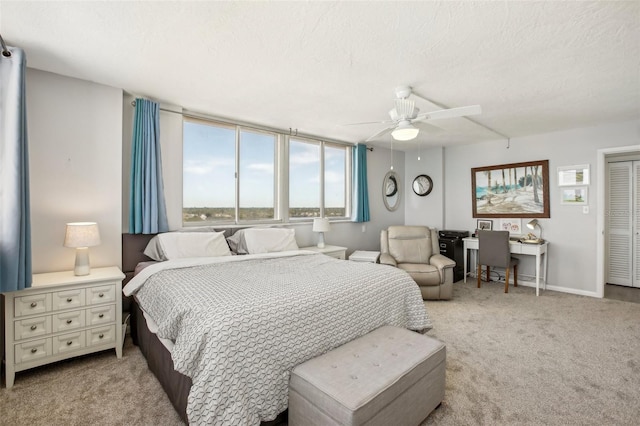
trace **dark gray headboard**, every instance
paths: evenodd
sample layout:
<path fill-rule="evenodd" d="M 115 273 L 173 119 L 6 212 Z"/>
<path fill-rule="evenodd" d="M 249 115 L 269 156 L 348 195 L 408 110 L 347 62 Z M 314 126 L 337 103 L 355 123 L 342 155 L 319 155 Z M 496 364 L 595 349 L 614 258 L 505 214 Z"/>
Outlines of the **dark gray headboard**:
<path fill-rule="evenodd" d="M 148 243 L 156 234 L 136 234 L 122 233 L 122 267 L 126 277 L 123 282 L 124 286 L 132 278 L 137 264 L 141 262 L 153 260 L 143 253 Z"/>
<path fill-rule="evenodd" d="M 136 234 L 122 233 L 122 267 L 125 278 L 123 282 L 123 287 L 133 277 L 136 266 L 141 262 L 153 260 L 143 254 L 148 243 L 156 234 Z M 232 235 L 237 231 L 244 228 L 240 227 L 234 228 L 224 228 L 201 227 L 184 230 L 182 232 L 224 232 L 226 238 Z"/>

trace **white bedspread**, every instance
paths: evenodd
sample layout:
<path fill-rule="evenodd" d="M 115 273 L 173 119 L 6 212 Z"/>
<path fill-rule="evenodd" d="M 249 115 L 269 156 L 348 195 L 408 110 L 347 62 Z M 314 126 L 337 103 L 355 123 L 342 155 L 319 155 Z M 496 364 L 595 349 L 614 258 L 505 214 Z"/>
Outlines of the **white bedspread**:
<path fill-rule="evenodd" d="M 404 271 L 387 266 L 369 263 L 342 261 L 327 256 L 299 251 L 295 252 L 213 258 L 186 259 L 165 262 L 147 267 L 124 288 L 126 295 L 134 293 L 145 312 L 158 324 L 158 337 L 174 340 L 172 356 L 176 370 L 193 380 L 186 411 L 191 425 L 258 425 L 260 421 L 271 420 L 287 408 L 289 374 L 293 367 L 384 325 L 393 325 L 416 330 L 430 329 L 431 325 L 417 285 Z"/>

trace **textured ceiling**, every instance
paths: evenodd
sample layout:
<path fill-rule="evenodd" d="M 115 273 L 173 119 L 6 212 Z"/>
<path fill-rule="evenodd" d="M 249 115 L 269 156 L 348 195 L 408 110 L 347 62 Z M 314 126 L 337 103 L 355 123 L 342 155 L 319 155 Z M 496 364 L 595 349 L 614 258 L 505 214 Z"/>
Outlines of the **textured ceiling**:
<path fill-rule="evenodd" d="M 19 2 L 1 0 L 0 5 L 0 32 L 7 43 L 25 49 L 30 67 L 97 82 L 194 111 L 282 129 L 292 128 L 303 134 L 320 135 L 356 143 L 383 129 L 382 125 L 343 126 L 347 123 L 384 120 L 393 104 L 395 86 L 411 85 L 416 93 L 446 107 L 480 104 L 484 113 L 471 118 L 510 137 L 515 137 L 640 118 L 640 1 L 557 2 L 472 2 L 468 1 L 390 2 Z M 438 120 L 441 131 L 423 130 L 418 137 L 423 147 L 475 143 L 500 137 L 463 118 Z M 422 112 L 438 109 L 434 104 L 415 98 Z M 414 141 L 395 145 L 400 149 L 415 146 Z M 390 135 L 377 141 L 388 146 Z"/>

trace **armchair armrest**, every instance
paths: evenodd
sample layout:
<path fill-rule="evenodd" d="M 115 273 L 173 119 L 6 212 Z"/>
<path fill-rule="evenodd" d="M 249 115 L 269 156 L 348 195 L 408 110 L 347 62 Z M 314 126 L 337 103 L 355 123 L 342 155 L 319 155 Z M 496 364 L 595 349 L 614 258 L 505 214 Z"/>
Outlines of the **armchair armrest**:
<path fill-rule="evenodd" d="M 440 254 L 436 254 L 430 257 L 430 264 L 437 267 L 440 270 L 447 268 L 454 268 L 456 264 L 456 262 Z"/>
<path fill-rule="evenodd" d="M 397 263 L 396 261 L 390 254 L 386 253 L 382 253 L 379 260 L 380 264 L 384 264 L 394 266 L 392 267 L 397 267 Z"/>

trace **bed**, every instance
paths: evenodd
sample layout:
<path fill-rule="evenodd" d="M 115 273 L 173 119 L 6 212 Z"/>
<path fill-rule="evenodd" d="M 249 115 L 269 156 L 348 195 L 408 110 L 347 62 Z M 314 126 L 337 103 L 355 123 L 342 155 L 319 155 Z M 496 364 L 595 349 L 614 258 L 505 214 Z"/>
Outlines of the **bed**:
<path fill-rule="evenodd" d="M 404 271 L 380 265 L 337 260 L 317 253 L 295 250 L 234 256 L 173 259 L 146 267 L 131 280 L 132 273 L 139 262 L 149 260 L 140 253 L 152 236 L 123 234 L 123 267 L 127 276 L 126 294 L 134 295 L 131 305 L 132 335 L 181 417 L 192 424 L 266 424 L 279 422 L 287 407 L 287 391 L 289 372 L 296 365 L 330 350 L 383 325 L 395 325 L 423 332 L 431 328 L 418 287 Z"/>

